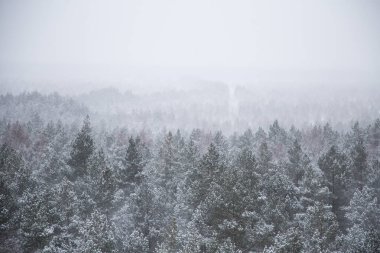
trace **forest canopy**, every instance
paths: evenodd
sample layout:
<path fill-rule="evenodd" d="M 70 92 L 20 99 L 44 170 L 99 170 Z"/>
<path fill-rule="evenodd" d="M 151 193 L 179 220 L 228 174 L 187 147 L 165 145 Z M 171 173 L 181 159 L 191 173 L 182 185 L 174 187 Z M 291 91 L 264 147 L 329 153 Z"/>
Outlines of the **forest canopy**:
<path fill-rule="evenodd" d="M 0 127 L 0 252 L 279 252 L 380 252 L 380 118 L 365 123 L 350 118 L 350 127 L 334 127 L 331 123 L 286 127 L 275 118 L 268 127 L 248 128 L 236 132 L 198 128 L 173 129 L 165 127 L 165 121 L 144 128 L 112 122 L 102 123 L 100 113 L 95 113 L 79 100 L 54 94 L 25 93 L 17 96 L 5 95 L 0 97 L 1 114 Z"/>

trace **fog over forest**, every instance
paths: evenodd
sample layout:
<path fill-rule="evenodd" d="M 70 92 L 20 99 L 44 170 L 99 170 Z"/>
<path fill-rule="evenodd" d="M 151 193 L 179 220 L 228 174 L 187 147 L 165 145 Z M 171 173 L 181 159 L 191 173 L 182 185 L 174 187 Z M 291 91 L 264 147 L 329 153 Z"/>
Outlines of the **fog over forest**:
<path fill-rule="evenodd" d="M 157 253 L 380 253 L 380 2 L 375 0 L 266 0 L 198 0 L 188 1 L 166 0 L 0 0 L 0 253 Z"/>

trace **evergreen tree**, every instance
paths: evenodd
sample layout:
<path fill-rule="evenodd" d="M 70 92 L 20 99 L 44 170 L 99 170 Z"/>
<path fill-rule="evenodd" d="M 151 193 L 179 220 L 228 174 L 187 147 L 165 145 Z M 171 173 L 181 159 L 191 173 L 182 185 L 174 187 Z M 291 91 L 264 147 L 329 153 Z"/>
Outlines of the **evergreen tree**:
<path fill-rule="evenodd" d="M 28 183 L 29 173 L 24 167 L 22 158 L 16 150 L 11 147 L 6 143 L 1 146 L 0 151 L 0 177 L 5 184 L 6 184 L 8 189 L 17 196 L 21 196 L 24 190 L 29 186 Z"/>
<path fill-rule="evenodd" d="M 380 154 L 380 119 L 376 119 L 376 120 L 373 125 L 373 126 L 370 127 L 369 132 L 368 139 L 370 150 L 369 150 L 373 156 L 374 157 L 378 157 Z"/>
<path fill-rule="evenodd" d="M 329 123 L 327 123 L 323 128 L 323 143 L 324 147 L 328 147 L 333 146 L 336 142 L 338 138 L 338 133 L 333 130 Z"/>
<path fill-rule="evenodd" d="M 128 251 L 126 252 L 137 253 L 143 253 L 152 252 L 150 251 L 149 250 L 149 242 L 147 238 L 138 230 L 135 230 L 130 234 L 128 242 L 126 247 Z"/>
<path fill-rule="evenodd" d="M 254 140 L 255 137 L 254 136 L 251 129 L 249 129 L 245 131 L 242 136 L 240 136 L 238 141 L 239 143 L 239 148 L 242 149 L 246 148 L 247 149 L 251 149 L 253 148 Z"/>
<path fill-rule="evenodd" d="M 98 181 L 97 186 L 98 187 L 96 197 L 95 196 L 95 201 L 97 205 L 97 210 L 106 215 L 107 218 L 110 218 L 111 213 L 113 205 L 114 197 L 116 189 L 116 184 L 115 179 L 113 173 L 110 168 L 107 166 L 103 168 L 102 167 L 100 180 Z"/>
<path fill-rule="evenodd" d="M 318 162 L 319 167 L 323 172 L 327 181 L 329 189 L 331 193 L 331 197 L 330 202 L 332 206 L 332 210 L 338 217 L 339 222 L 341 226 L 344 224 L 344 216 L 341 207 L 347 204 L 348 199 L 347 190 L 347 186 L 349 182 L 349 171 L 347 161 L 348 159 L 343 153 L 339 152 L 336 146 L 332 146 L 328 152 L 325 155 L 321 156 Z"/>
<path fill-rule="evenodd" d="M 3 243 L 0 243 L 0 252 L 11 252 L 12 248 L 11 246 L 14 242 L 14 238 L 17 232 L 17 227 L 18 222 L 17 218 L 19 209 L 17 205 L 17 199 L 13 196 L 11 191 L 10 191 L 5 183 L 0 179 L 0 241 Z M 12 249 L 15 250 L 17 249 Z"/>
<path fill-rule="evenodd" d="M 142 155 L 140 149 L 139 151 L 140 140 L 139 138 L 133 139 L 133 137 L 129 138 L 129 143 L 125 160 L 126 161 L 126 165 L 125 170 L 121 171 L 119 180 L 122 187 L 126 187 L 128 185 L 135 184 L 139 185 L 141 183 L 143 166 L 143 160 Z"/>
<path fill-rule="evenodd" d="M 182 171 L 181 172 L 182 174 L 180 179 L 177 183 L 178 188 L 177 197 L 177 201 L 175 209 L 177 225 L 178 225 L 179 229 L 188 229 L 188 224 L 190 220 L 193 213 L 192 202 L 195 198 L 196 192 L 193 192 L 192 184 L 195 183 L 191 180 L 193 180 L 197 170 L 201 156 L 198 148 L 195 144 L 193 140 L 190 139 L 185 145 L 183 152 L 181 156 Z"/>
<path fill-rule="evenodd" d="M 173 219 L 172 220 L 168 229 L 166 232 L 166 235 L 164 240 L 158 247 L 156 251 L 158 253 L 174 253 L 178 252 L 179 245 L 178 244 L 178 231 L 176 221 L 177 220 Z"/>
<path fill-rule="evenodd" d="M 258 158 L 259 172 L 262 174 L 266 173 L 272 166 L 273 165 L 271 161 L 272 161 L 272 154 L 270 151 L 266 142 L 262 142 L 264 143 L 261 143 L 258 151 Z"/>
<path fill-rule="evenodd" d="M 165 137 L 161 147 L 160 147 L 158 155 L 158 162 L 157 166 L 160 174 L 160 184 L 165 190 L 169 198 L 175 198 L 176 188 L 175 181 L 177 175 L 179 171 L 178 156 L 177 150 L 175 150 L 175 145 L 173 136 L 170 131 Z"/>
<path fill-rule="evenodd" d="M 307 208 L 313 205 L 317 202 L 325 203 L 329 203 L 331 199 L 331 193 L 328 186 L 328 182 L 326 181 L 325 177 L 319 168 L 315 167 L 310 163 L 306 163 L 304 176 L 299 188 L 300 192 L 300 201 L 304 212 L 306 212 Z"/>
<path fill-rule="evenodd" d="M 207 193 L 210 186 L 213 181 L 217 181 L 224 168 L 220 160 L 220 156 L 216 149 L 215 144 L 211 143 L 206 154 L 202 156 L 198 168 L 190 175 L 191 179 L 191 188 L 194 195 L 194 199 L 192 201 L 192 207 L 195 208 L 206 198 Z"/>
<path fill-rule="evenodd" d="M 56 192 L 47 190 L 42 188 L 38 188 L 31 192 L 25 192 L 23 199 L 23 204 L 21 212 L 21 219 L 20 224 L 23 247 L 27 252 L 33 252 L 39 249 L 43 249 L 49 242 L 55 233 L 57 233 L 58 224 L 60 223 L 60 217 L 58 207 L 56 203 Z"/>
<path fill-rule="evenodd" d="M 300 145 L 297 140 L 295 140 L 292 147 L 288 150 L 289 166 L 289 175 L 295 185 L 298 186 L 303 176 L 305 167 L 308 159 L 304 157 L 306 155 L 304 155 Z"/>
<path fill-rule="evenodd" d="M 83 225 L 83 220 L 79 219 L 78 215 L 79 211 L 78 199 L 76 195 L 74 187 L 74 183 L 70 181 L 65 177 L 58 186 L 57 184 L 55 205 L 57 208 L 57 213 L 59 216 L 59 223 L 55 225 L 55 231 L 49 239 L 49 243 L 44 247 L 43 252 L 49 253 L 58 252 L 75 252 L 78 248 L 78 241 L 80 227 L 84 226 Z"/>
<path fill-rule="evenodd" d="M 373 190 L 365 186 L 362 190 L 358 189 L 355 192 L 346 210 L 347 210 L 346 217 L 352 226 L 348 229 L 348 233 L 344 236 L 343 249 L 346 252 L 380 252 L 380 207 L 376 198 Z"/>
<path fill-rule="evenodd" d="M 288 141 L 288 137 L 286 132 L 285 129 L 281 128 L 277 120 L 275 120 L 273 124 L 269 127 L 268 138 L 268 143 L 271 148 L 272 152 L 277 156 L 275 157 L 284 158 L 286 154 L 286 146 Z"/>
<path fill-rule="evenodd" d="M 320 202 L 315 202 L 312 206 L 308 207 L 306 213 L 300 217 L 300 226 L 303 231 L 303 245 L 305 252 L 311 252 L 315 253 L 322 252 L 328 252 L 334 250 L 334 243 L 336 238 L 339 233 L 339 229 L 336 217 L 332 211 L 330 206 Z"/>
<path fill-rule="evenodd" d="M 131 220 L 126 226 L 133 224 L 133 226 L 127 235 L 126 245 L 125 245 L 127 252 L 139 252 L 138 249 L 142 249 L 147 250 L 141 252 L 153 252 L 158 243 L 160 234 L 158 232 L 161 228 L 163 217 L 166 213 L 155 213 L 158 206 L 156 202 L 154 194 L 145 180 L 144 180 L 140 186 L 136 188 L 136 192 L 132 194 L 127 207 L 129 215 L 131 216 Z M 139 238 L 139 241 L 134 241 L 135 237 Z"/>
<path fill-rule="evenodd" d="M 352 167 L 352 174 L 354 183 L 357 188 L 362 189 L 366 181 L 367 167 L 368 167 L 367 162 L 367 154 L 362 137 L 359 137 L 357 141 L 353 147 L 351 151 Z"/>
<path fill-rule="evenodd" d="M 261 178 L 257 171 L 257 163 L 252 151 L 245 148 L 239 152 L 237 159 L 232 168 L 226 170 L 223 174 L 222 189 L 223 203 L 222 207 L 227 213 L 222 223 L 219 227 L 221 230 L 220 236 L 225 239 L 230 238 L 233 243 L 241 250 L 247 250 L 254 246 L 256 242 L 253 235 L 258 227 L 258 217 L 251 214 L 259 214 L 263 203 L 260 198 L 259 182 Z"/>
<path fill-rule="evenodd" d="M 88 173 L 87 168 L 89 160 L 94 151 L 94 143 L 93 139 L 91 135 L 91 129 L 89 116 L 86 116 L 85 121 L 84 119 L 83 125 L 72 144 L 72 148 L 70 154 L 70 158 L 68 164 L 74 169 L 73 178 L 75 179 L 79 177 L 83 176 Z"/>
<path fill-rule="evenodd" d="M 5 143 L 0 147 L 0 242 L 0 251 L 7 252 L 11 252 L 11 250 L 22 250 L 22 243 L 18 235 L 19 234 L 20 220 L 20 214 L 22 210 L 21 199 L 24 193 L 32 184 L 30 181 L 30 171 L 26 169 L 21 155 L 15 150 Z"/>
<path fill-rule="evenodd" d="M 227 239 L 226 241 L 219 245 L 218 249 L 217 249 L 216 253 L 242 253 L 242 251 L 238 249 L 230 239 Z"/>
<path fill-rule="evenodd" d="M 84 224 L 84 226 L 80 230 L 78 252 L 89 253 L 100 253 L 107 252 L 111 253 L 116 252 L 116 240 L 114 232 L 112 223 L 107 217 L 107 216 L 97 211 L 94 211 Z"/>
<path fill-rule="evenodd" d="M 269 247 L 264 249 L 263 253 L 299 253 L 303 252 L 303 237 L 300 230 L 297 228 L 290 228 L 290 229 L 276 235 L 275 240 L 273 245 Z"/>
<path fill-rule="evenodd" d="M 216 150 L 219 155 L 220 162 L 224 164 L 224 166 L 227 166 L 229 162 L 228 160 L 229 156 L 229 148 L 228 143 L 225 137 L 221 131 L 218 131 L 215 135 L 212 142 L 215 147 Z"/>
<path fill-rule="evenodd" d="M 258 131 L 255 134 L 255 140 L 256 144 L 257 144 L 261 145 L 262 143 L 267 141 L 267 133 L 262 129 L 264 128 L 259 127 Z"/>
<path fill-rule="evenodd" d="M 285 143 L 286 141 L 287 135 L 285 130 L 279 126 L 278 120 L 275 120 L 273 124 L 269 127 L 269 135 L 268 133 L 269 140 L 270 140 L 276 143 Z"/>
<path fill-rule="evenodd" d="M 1 179 L 0 181 L 0 237 L 13 229 L 11 224 L 10 223 L 13 217 L 14 217 L 14 213 L 17 209 L 16 200 L 7 186 Z"/>
<path fill-rule="evenodd" d="M 277 167 L 269 170 L 262 176 L 262 180 L 260 182 L 260 188 L 264 204 L 262 208 L 263 218 L 265 223 L 271 225 L 272 235 L 265 239 L 262 243 L 273 242 L 273 235 L 287 228 L 296 215 L 301 209 L 297 188 L 295 186 L 286 174 L 283 168 Z"/>

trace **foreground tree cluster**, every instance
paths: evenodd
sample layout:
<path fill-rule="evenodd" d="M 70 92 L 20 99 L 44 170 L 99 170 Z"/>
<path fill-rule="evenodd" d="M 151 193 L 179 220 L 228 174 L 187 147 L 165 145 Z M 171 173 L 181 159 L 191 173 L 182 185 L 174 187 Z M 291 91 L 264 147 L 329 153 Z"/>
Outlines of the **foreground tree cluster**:
<path fill-rule="evenodd" d="M 109 131 L 92 128 L 88 116 L 79 128 L 59 122 L 44 122 L 37 116 L 35 120 L 24 123 L 4 120 L 0 122 L 1 145 L 0 152 L 0 252 L 227 252 L 380 252 L 380 119 L 365 127 L 355 123 L 349 131 L 337 132 L 328 125 L 304 129 L 283 129 L 276 120 L 268 129 L 248 130 L 243 133 L 226 136 L 221 132 L 209 132 L 196 129 L 191 132 L 165 131 L 154 133 L 147 131 L 135 132 L 120 127 Z"/>

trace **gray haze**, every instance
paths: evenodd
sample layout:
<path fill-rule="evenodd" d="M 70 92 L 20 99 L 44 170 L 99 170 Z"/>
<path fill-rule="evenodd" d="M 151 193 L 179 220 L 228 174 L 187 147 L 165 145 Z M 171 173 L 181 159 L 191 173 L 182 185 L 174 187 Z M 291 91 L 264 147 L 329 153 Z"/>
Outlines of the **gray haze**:
<path fill-rule="evenodd" d="M 67 253 L 100 252 L 182 253 L 251 252 L 263 253 L 284 252 L 306 253 L 311 252 L 380 253 L 380 0 L 0 0 L 0 253 Z"/>
<path fill-rule="evenodd" d="M 282 84 L 294 83 L 307 85 L 311 83 L 353 84 L 371 83 L 376 86 L 380 71 L 380 2 L 367 0 L 279 1 L 220 1 L 202 0 L 186 1 L 164 0 L 160 1 L 82 0 L 0 0 L 0 70 L 1 92 L 26 90 L 57 91 L 75 94 L 103 87 L 114 86 L 122 90 L 138 88 L 152 89 L 165 85 L 182 86 L 192 80 L 214 80 L 243 85 L 248 84 L 265 85 L 269 83 Z"/>

